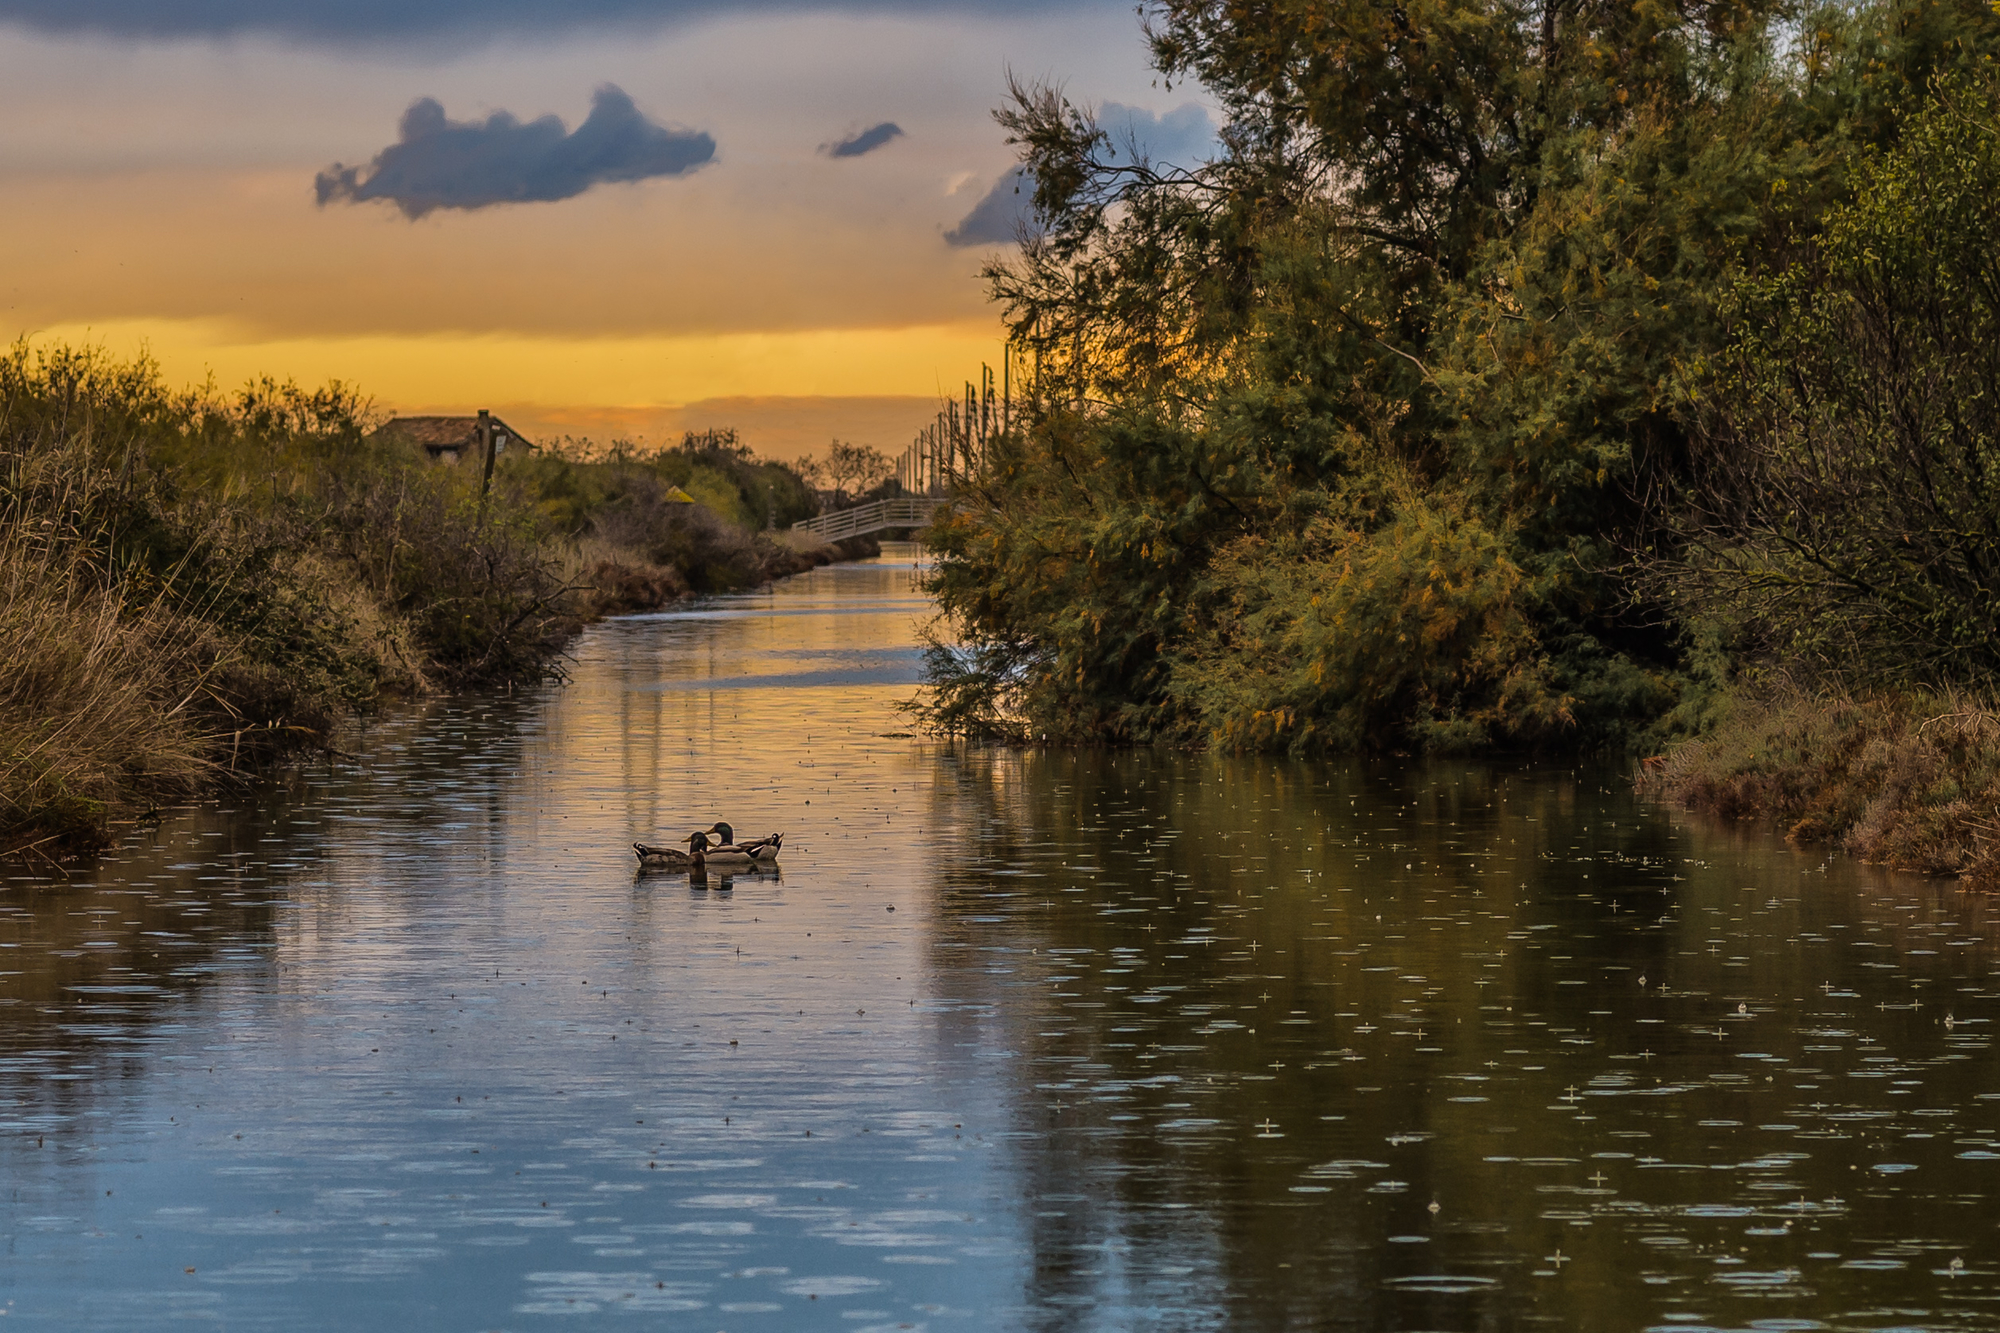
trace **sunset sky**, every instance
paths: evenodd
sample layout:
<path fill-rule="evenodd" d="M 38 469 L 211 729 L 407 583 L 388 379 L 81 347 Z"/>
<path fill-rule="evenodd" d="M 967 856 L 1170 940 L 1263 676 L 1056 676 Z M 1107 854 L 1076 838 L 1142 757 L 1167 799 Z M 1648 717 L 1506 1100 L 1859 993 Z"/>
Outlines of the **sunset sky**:
<path fill-rule="evenodd" d="M 975 272 L 1011 232 L 1010 149 L 991 117 L 1009 72 L 1058 81 L 1174 160 L 1200 155 L 1212 129 L 1197 90 L 1157 87 L 1133 7 L 1124 0 L 790 5 L 663 0 L 0 0 L 0 160 L 7 333 L 153 352 L 172 379 L 236 385 L 252 374 L 355 382 L 387 410 L 454 413 L 488 406 L 531 434 L 668 436 L 684 426 L 738 425 L 754 447 L 788 457 L 839 435 L 899 451 L 939 396 L 999 356 L 999 324 Z"/>

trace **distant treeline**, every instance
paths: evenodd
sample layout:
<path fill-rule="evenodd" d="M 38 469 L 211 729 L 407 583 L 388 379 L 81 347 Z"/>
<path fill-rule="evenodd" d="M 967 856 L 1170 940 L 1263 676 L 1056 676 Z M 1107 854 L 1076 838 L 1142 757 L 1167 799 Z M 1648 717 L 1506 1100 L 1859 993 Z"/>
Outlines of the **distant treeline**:
<path fill-rule="evenodd" d="M 1147 8 L 1154 60 L 1164 78 L 1199 82 L 1227 116 L 1217 160 L 1184 172 L 1135 159 L 1054 88 L 1021 85 L 1000 116 L 1033 174 L 1039 235 L 986 271 L 1018 356 L 1013 422 L 930 535 L 941 557 L 932 583 L 952 620 L 931 656 L 935 726 L 1076 741 L 1161 741 L 1308 752 L 1653 749 L 1705 729 L 1760 679 L 1838 681 L 1843 690 L 1991 689 L 2000 652 L 2000 14 L 1985 0 L 1557 6 L 1474 0 L 1403 9 L 1357 0 L 1307 7 L 1161 0 Z"/>
<path fill-rule="evenodd" d="M 399 438 L 376 436 L 365 400 L 342 384 L 313 391 L 261 379 L 234 395 L 170 389 L 150 362 L 122 363 L 96 350 L 20 343 L 0 356 L 0 850 L 76 848 L 102 839 L 115 812 L 204 790 L 299 747 L 324 747 L 341 716 L 385 696 L 536 681 L 560 673 L 560 647 L 592 617 L 655 606 L 690 591 L 741 588 L 836 557 L 833 550 L 789 540 L 789 522 L 817 512 L 815 492 L 791 469 L 756 459 L 727 431 L 689 436 L 678 448 L 514 451 L 501 455 L 490 492 L 482 495 L 481 468 L 436 465 Z M 673 485 L 701 503 L 670 502 Z"/>

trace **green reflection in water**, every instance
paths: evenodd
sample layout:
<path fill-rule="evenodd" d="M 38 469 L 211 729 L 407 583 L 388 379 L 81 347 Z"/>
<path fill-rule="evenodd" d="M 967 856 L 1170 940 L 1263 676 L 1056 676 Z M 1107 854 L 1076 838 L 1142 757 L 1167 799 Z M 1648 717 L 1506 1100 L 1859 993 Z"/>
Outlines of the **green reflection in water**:
<path fill-rule="evenodd" d="M 2000 1161 L 1990 1036 L 1993 993 L 1987 902 L 1942 886 L 1889 879 L 1639 806 L 1612 773 L 1424 765 L 1371 768 L 1160 755 L 973 753 L 961 756 L 936 799 L 980 811 L 937 875 L 944 911 L 935 984 L 981 1016 L 978 1042 L 1008 1052 L 1024 1210 L 1045 1304 L 1166 1301 L 1198 1284 L 1241 1326 L 1391 1328 L 1580 1327 L 1977 1327 L 1994 1302 L 1989 1177 Z"/>

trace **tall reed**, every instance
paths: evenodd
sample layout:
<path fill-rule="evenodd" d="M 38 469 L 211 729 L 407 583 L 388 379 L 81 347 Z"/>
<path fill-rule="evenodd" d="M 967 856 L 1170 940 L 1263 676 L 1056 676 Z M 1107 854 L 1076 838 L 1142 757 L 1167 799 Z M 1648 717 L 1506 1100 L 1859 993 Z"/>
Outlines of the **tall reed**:
<path fill-rule="evenodd" d="M 778 531 L 811 511 L 812 493 L 791 469 L 758 460 L 726 433 L 691 437 L 678 449 L 589 461 L 554 450 L 510 457 L 487 494 L 476 469 L 435 466 L 409 445 L 378 433 L 367 401 L 339 383 L 316 390 L 259 378 L 235 394 L 168 388 L 150 361 L 121 362 L 98 350 L 20 343 L 0 353 L 0 849 L 101 843 L 117 810 L 194 793 L 301 746 L 322 745 L 339 716 L 393 694 L 540 680 L 560 674 L 560 647 L 589 617 L 651 607 L 689 591 L 744 587 L 836 558 L 832 549 L 801 550 Z M 709 503 L 669 503 L 668 485 L 690 487 Z"/>
<path fill-rule="evenodd" d="M 0 502 L 0 851 L 54 842 L 67 846 L 97 838 L 111 809 L 136 800 L 188 794 L 199 787 L 219 762 L 200 698 L 216 671 L 228 664 L 232 648 L 211 626 L 177 605 L 169 586 L 154 580 L 119 578 L 101 562 L 108 533 L 84 527 L 92 510 L 89 473 L 70 473 L 71 484 L 44 489 L 22 484 L 31 468 L 16 454 Z"/>

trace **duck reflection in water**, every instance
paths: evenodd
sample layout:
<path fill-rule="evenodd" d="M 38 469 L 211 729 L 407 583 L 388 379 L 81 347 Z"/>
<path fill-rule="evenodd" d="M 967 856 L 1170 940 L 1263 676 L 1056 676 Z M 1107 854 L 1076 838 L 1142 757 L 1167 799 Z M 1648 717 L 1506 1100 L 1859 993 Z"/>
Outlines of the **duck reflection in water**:
<path fill-rule="evenodd" d="M 776 866 L 722 867 L 699 866 L 686 871 L 691 892 L 704 892 L 712 889 L 718 892 L 730 892 L 739 881 L 782 883 L 782 872 Z"/>

